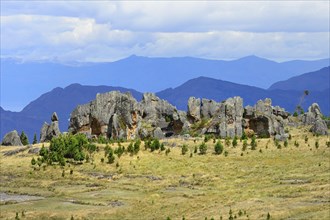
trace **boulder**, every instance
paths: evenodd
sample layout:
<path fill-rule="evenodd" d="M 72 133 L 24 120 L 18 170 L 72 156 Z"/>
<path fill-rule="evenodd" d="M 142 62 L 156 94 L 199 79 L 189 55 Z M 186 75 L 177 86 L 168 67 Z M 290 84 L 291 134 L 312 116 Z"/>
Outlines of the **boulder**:
<path fill-rule="evenodd" d="M 328 130 L 326 122 L 323 119 L 319 118 L 314 122 L 314 123 L 310 129 L 311 132 L 318 135 L 326 135 L 328 134 Z"/>
<path fill-rule="evenodd" d="M 2 141 L 2 145 L 7 146 L 23 146 L 22 141 L 21 143 L 20 137 L 17 131 L 15 130 L 10 132 L 5 135 Z"/>
<path fill-rule="evenodd" d="M 158 139 L 163 139 L 165 136 L 161 129 L 161 128 L 158 127 L 154 130 L 153 135 L 154 137 Z"/>
<path fill-rule="evenodd" d="M 318 135 L 326 135 L 328 134 L 328 130 L 326 121 L 322 119 L 322 114 L 319 105 L 316 103 L 314 103 L 308 108 L 308 112 L 304 113 L 301 117 L 300 115 L 299 118 L 303 124 L 304 125 L 312 125 L 312 127 L 310 129 L 311 132 Z"/>
<path fill-rule="evenodd" d="M 50 140 L 54 137 L 58 137 L 61 133 L 59 128 L 59 124 L 57 114 L 54 112 L 51 117 L 51 121 L 52 121 L 50 125 L 49 124 L 45 122 L 42 127 L 41 129 L 40 136 L 40 140 L 41 144 L 43 142 L 52 141 Z"/>

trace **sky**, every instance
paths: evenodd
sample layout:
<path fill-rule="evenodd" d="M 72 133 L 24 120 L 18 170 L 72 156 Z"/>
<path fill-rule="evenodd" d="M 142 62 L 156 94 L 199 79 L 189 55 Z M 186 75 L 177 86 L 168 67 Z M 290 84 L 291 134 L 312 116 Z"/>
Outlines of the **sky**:
<path fill-rule="evenodd" d="M 1 0 L 1 58 L 15 58 L 26 62 L 31 61 L 49 60 L 66 63 L 73 62 L 105 62 L 118 60 L 134 54 L 139 56 L 156 57 L 179 57 L 186 56 L 228 60 L 235 59 L 249 55 L 254 55 L 278 61 L 295 60 L 293 59 L 313 60 L 329 57 L 329 23 L 330 5 L 329 1 L 188 1 L 124 1 L 120 2 L 108 1 L 15 1 Z"/>

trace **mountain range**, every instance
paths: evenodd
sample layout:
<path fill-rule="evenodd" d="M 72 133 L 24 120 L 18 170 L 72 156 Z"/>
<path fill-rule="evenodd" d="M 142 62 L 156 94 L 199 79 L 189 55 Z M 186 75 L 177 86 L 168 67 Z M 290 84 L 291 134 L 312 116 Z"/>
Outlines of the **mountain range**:
<path fill-rule="evenodd" d="M 244 101 L 244 105 L 253 105 L 260 99 L 271 98 L 274 105 L 279 105 L 292 113 L 300 103 L 305 110 L 314 102 L 318 102 L 324 114 L 330 115 L 330 99 L 329 80 L 330 70 L 328 66 L 317 71 L 306 73 L 271 85 L 269 89 L 264 89 L 248 85 L 244 85 L 236 83 L 215 79 L 208 77 L 199 77 L 189 80 L 178 87 L 166 89 L 155 94 L 168 101 L 182 111 L 187 109 L 187 101 L 190 96 L 212 99 L 216 101 L 221 101 L 234 96 L 241 96 Z M 64 88 L 58 87 L 44 94 L 29 104 L 20 112 L 16 112 L 6 111 L 1 107 L 1 137 L 11 130 L 26 131 L 31 141 L 34 133 L 39 134 L 41 126 L 45 121 L 50 122 L 50 116 L 56 110 L 60 120 L 60 127 L 61 131 L 66 131 L 68 127 L 70 114 L 77 105 L 86 103 L 94 99 L 97 93 L 102 93 L 115 90 L 123 92 L 129 92 L 138 100 L 142 98 L 142 93 L 135 90 L 121 87 L 101 86 L 84 86 L 76 83 Z M 309 91 L 308 95 L 304 96 L 305 89 Z"/>
<path fill-rule="evenodd" d="M 132 88 L 142 92 L 157 92 L 169 88 L 175 88 L 192 79 L 202 76 L 240 84 L 254 86 L 266 89 L 274 83 L 280 81 L 286 80 L 291 77 L 318 70 L 329 65 L 330 59 L 325 59 L 310 61 L 297 61 L 277 62 L 254 56 L 250 56 L 235 60 L 228 61 L 220 60 L 211 60 L 189 57 L 159 58 L 153 58 L 134 56 L 113 62 L 101 63 L 77 63 L 63 64 L 59 63 L 42 61 L 38 62 L 21 62 L 11 59 L 1 59 L 1 106 L 6 109 L 16 110 L 20 110 L 32 100 L 56 87 L 65 87 L 73 83 L 79 83 L 85 85 L 111 85 Z"/>

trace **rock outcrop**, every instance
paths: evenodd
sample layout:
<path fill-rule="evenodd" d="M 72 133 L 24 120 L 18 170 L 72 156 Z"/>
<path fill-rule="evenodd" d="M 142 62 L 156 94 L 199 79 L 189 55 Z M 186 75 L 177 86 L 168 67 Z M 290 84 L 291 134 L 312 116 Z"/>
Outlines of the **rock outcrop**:
<path fill-rule="evenodd" d="M 323 115 L 322 114 L 319 106 L 317 103 L 313 103 L 308 109 L 308 112 L 307 112 L 300 116 L 299 117 L 303 125 L 312 125 L 311 129 L 309 130 L 315 134 L 322 135 L 326 135 L 328 134 L 327 123 L 322 118 Z"/>
<path fill-rule="evenodd" d="M 253 130 L 256 135 L 260 137 L 265 137 L 276 136 L 278 139 L 283 140 L 287 138 L 287 135 L 285 134 L 284 127 L 285 124 L 284 121 L 289 115 L 285 110 L 277 106 L 273 108 L 271 99 L 268 98 L 263 101 L 260 99 L 254 107 L 249 106 L 245 107 L 244 112 L 244 128 L 247 129 Z"/>
<path fill-rule="evenodd" d="M 45 122 L 42 127 L 41 129 L 40 136 L 40 143 L 49 141 L 54 137 L 56 137 L 60 135 L 61 133 L 59 129 L 59 126 L 58 117 L 56 113 L 57 112 L 54 112 L 51 117 L 51 121 L 52 121 L 50 125 L 49 124 Z"/>
<path fill-rule="evenodd" d="M 216 102 L 212 100 L 208 100 L 202 99 L 204 100 L 204 104 L 201 109 L 204 110 L 203 114 L 203 118 L 207 120 L 210 118 L 210 120 L 207 126 L 205 133 L 212 133 L 221 137 L 228 137 L 241 136 L 242 134 L 243 105 L 243 100 L 239 97 L 233 97 L 235 98 L 230 98 L 225 101 L 220 103 L 216 103 Z"/>
<path fill-rule="evenodd" d="M 93 136 L 103 135 L 109 138 L 121 138 L 128 139 L 153 137 L 162 138 L 189 132 L 195 134 L 214 134 L 221 137 L 228 137 L 241 136 L 243 133 L 243 129 L 260 137 L 268 137 L 273 136 L 281 140 L 287 139 L 287 135 L 284 131 L 284 125 L 288 121 L 289 113 L 278 106 L 273 107 L 271 99 L 259 100 L 254 107 L 250 106 L 243 108 L 243 101 L 241 97 L 233 97 L 219 103 L 213 100 L 190 97 L 188 101 L 188 108 L 187 112 L 178 111 L 174 106 L 151 93 L 145 93 L 142 98 L 141 102 L 137 102 L 129 93 L 124 94 L 119 92 L 115 91 L 97 95 L 95 100 L 85 105 L 78 106 L 71 114 L 69 131 L 73 133 L 83 133 Z"/>
<path fill-rule="evenodd" d="M 116 139 L 118 138 L 131 139 L 152 137 L 156 135 L 159 137 L 169 136 L 180 133 L 185 125 L 185 116 L 173 106 L 166 101 L 159 98 L 151 93 L 146 93 L 144 94 L 141 102 L 139 103 L 128 93 L 125 94 L 115 91 L 103 94 L 98 94 L 95 100 L 85 105 L 78 106 L 71 114 L 69 131 L 73 133 L 84 132 L 93 135 L 103 135 L 107 137 Z"/>
<path fill-rule="evenodd" d="M 5 135 L 2 141 L 2 145 L 7 146 L 23 146 L 22 141 L 21 143 L 20 137 L 17 131 L 15 130 L 10 132 Z"/>

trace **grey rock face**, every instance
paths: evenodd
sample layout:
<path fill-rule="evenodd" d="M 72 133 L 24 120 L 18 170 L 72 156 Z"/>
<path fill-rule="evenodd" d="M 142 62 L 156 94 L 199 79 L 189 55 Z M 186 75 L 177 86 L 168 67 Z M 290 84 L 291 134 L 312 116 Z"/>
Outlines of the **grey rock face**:
<path fill-rule="evenodd" d="M 225 101 L 221 103 L 214 103 L 211 101 L 207 103 L 211 104 L 206 108 L 213 110 L 208 111 L 208 116 L 206 116 L 206 120 L 209 116 L 213 116 L 206 129 L 201 132 L 208 133 L 213 133 L 222 137 L 227 137 L 242 136 L 242 130 L 243 108 L 243 102 L 242 98 L 238 97 L 233 97 L 235 98 L 230 98 Z M 216 109 L 214 112 L 213 109 Z"/>
<path fill-rule="evenodd" d="M 313 103 L 309 108 L 308 111 L 301 116 L 300 117 L 301 120 L 304 125 L 312 125 L 311 129 L 309 130 L 315 134 L 322 135 L 326 135 L 328 134 L 327 123 L 322 118 L 323 115 L 322 114 L 320 108 L 317 103 Z"/>
<path fill-rule="evenodd" d="M 188 108 L 187 115 L 189 119 L 193 122 L 199 121 L 201 118 L 201 100 L 199 98 L 197 99 L 194 97 L 190 97 L 188 101 Z"/>
<path fill-rule="evenodd" d="M 59 129 L 59 124 L 57 114 L 54 112 L 51 118 L 52 121 L 50 125 L 49 124 L 45 122 L 42 127 L 41 129 L 40 136 L 40 143 L 49 141 L 54 137 L 56 137 L 60 135 L 61 133 Z"/>
<path fill-rule="evenodd" d="M 161 129 L 162 128 L 157 127 L 154 131 L 153 133 L 155 133 L 153 135 L 154 137 L 159 139 L 163 139 L 165 136 Z"/>
<path fill-rule="evenodd" d="M 201 105 L 201 117 L 204 118 L 212 118 L 216 113 L 219 107 L 219 103 L 218 103 L 213 100 L 205 99 L 203 97 Z"/>
<path fill-rule="evenodd" d="M 137 101 L 132 96 L 129 92 L 124 94 L 117 91 L 107 93 L 101 94 L 97 94 L 96 99 L 87 104 L 78 106 L 71 114 L 70 120 L 69 131 L 73 133 L 88 133 L 92 135 L 101 135 L 116 138 L 133 138 L 137 135 L 138 109 Z"/>
<path fill-rule="evenodd" d="M 253 130 L 257 136 L 264 137 L 276 136 L 278 140 L 279 139 L 285 139 L 286 135 L 284 129 L 284 122 L 283 118 L 287 118 L 290 114 L 283 109 L 277 106 L 273 108 L 271 99 L 268 98 L 263 101 L 260 99 L 254 107 L 248 106 L 245 108 L 244 117 L 245 122 L 243 123 L 245 127 L 243 128 Z"/>
<path fill-rule="evenodd" d="M 138 137 L 143 138 L 154 136 L 154 130 L 159 127 L 162 131 L 173 134 L 181 132 L 185 122 L 185 115 L 181 113 L 173 106 L 166 101 L 159 98 L 151 93 L 145 93 L 141 102 L 139 103 L 129 94 L 124 94 L 116 91 L 97 95 L 95 100 L 85 105 L 79 106 L 71 113 L 70 124 L 69 131 L 73 133 L 84 132 L 88 132 L 93 135 L 102 135 L 113 138 L 133 139 Z"/>
<path fill-rule="evenodd" d="M 57 121 L 58 121 L 58 117 L 56 112 L 55 111 L 52 115 L 51 120 L 52 122 Z"/>
<path fill-rule="evenodd" d="M 20 137 L 17 131 L 15 130 L 10 132 L 5 135 L 2 141 L 2 145 L 7 146 L 23 146 L 23 144 L 21 142 Z"/>

